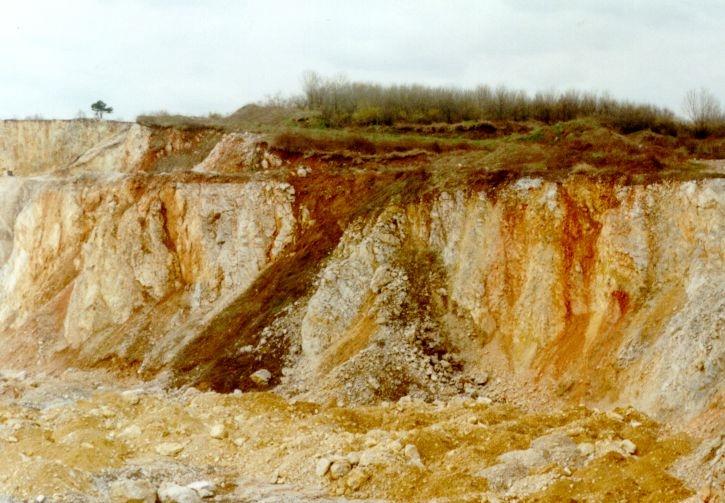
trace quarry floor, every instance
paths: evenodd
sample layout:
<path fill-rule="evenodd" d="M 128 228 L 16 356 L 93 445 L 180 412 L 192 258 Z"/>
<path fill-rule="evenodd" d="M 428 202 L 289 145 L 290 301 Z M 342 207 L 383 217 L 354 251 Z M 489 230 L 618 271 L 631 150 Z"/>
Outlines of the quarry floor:
<path fill-rule="evenodd" d="M 722 445 L 702 447 L 696 438 L 668 429 L 634 410 L 599 411 L 581 406 L 558 410 L 526 411 L 485 398 L 458 397 L 446 402 L 424 403 L 404 398 L 395 403 L 356 407 L 288 401 L 271 392 L 219 394 L 190 388 L 167 390 L 158 383 L 127 382 L 103 373 L 70 370 L 58 378 L 4 370 L 0 375 L 0 501 L 156 501 L 156 490 L 165 501 L 231 501 L 437 501 L 441 502 L 524 501 L 717 501 L 716 487 L 721 468 Z M 189 484 L 210 489 L 177 500 L 169 489 L 185 490 Z M 133 490 L 147 490 L 146 500 Z"/>

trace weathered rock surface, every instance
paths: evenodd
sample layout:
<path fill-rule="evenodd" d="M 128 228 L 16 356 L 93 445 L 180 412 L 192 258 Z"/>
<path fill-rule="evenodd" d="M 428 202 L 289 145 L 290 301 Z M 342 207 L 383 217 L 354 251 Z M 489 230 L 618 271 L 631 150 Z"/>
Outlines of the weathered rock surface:
<path fill-rule="evenodd" d="M 64 172 L 83 171 L 101 173 L 130 172 L 138 168 L 144 156 L 149 149 L 150 130 L 140 125 L 113 121 L 79 120 L 48 120 L 30 121 L 0 120 L 0 174 L 9 169 L 17 176 L 31 176 Z"/>

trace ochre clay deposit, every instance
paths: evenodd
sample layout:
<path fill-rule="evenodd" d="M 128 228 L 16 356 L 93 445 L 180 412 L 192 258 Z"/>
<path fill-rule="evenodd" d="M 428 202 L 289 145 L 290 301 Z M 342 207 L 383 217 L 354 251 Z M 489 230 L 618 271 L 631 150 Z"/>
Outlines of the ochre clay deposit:
<path fill-rule="evenodd" d="M 722 481 L 723 369 L 725 362 L 725 181 L 718 166 L 694 165 L 675 176 L 626 177 L 578 168 L 553 172 L 458 164 L 467 176 L 455 177 L 424 155 L 401 160 L 350 162 L 283 152 L 258 135 L 201 130 L 192 132 L 95 121 L 0 121 L 0 168 L 15 176 L 0 176 L 0 366 L 9 369 L 0 387 L 0 450 L 19 468 L 0 468 L 0 492 L 28 497 L 42 493 L 104 501 L 116 479 L 141 478 L 131 467 L 141 465 L 154 485 L 174 479 L 214 478 L 218 500 L 278 501 L 285 493 L 294 501 L 327 501 L 324 497 L 454 501 L 510 499 L 607 501 L 611 491 L 622 491 L 628 501 L 679 501 Z M 142 406 L 118 398 L 124 388 L 144 388 Z M 183 449 L 166 455 L 153 446 L 177 442 Z M 223 437 L 209 441 L 207 427 L 224 424 Z M 369 453 L 365 461 L 344 459 L 350 452 Z M 321 476 L 314 470 L 330 461 Z M 48 406 L 57 390 L 59 404 Z"/>

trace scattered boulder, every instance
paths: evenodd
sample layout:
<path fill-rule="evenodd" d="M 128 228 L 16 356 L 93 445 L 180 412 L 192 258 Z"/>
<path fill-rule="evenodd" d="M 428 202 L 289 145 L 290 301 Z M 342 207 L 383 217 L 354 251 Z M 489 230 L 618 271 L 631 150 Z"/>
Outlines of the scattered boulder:
<path fill-rule="evenodd" d="M 564 448 L 576 448 L 576 444 L 570 437 L 563 433 L 557 432 L 549 434 L 537 438 L 532 441 L 531 446 L 533 448 L 545 450 L 554 450 Z"/>
<path fill-rule="evenodd" d="M 210 481 L 206 480 L 198 481 L 189 484 L 185 487 L 192 489 L 202 498 L 209 498 L 214 496 L 216 489 L 216 484 Z"/>
<path fill-rule="evenodd" d="M 584 462 L 583 455 L 578 449 L 577 445 L 570 437 L 560 432 L 555 432 L 538 438 L 533 441 L 530 447 L 542 450 L 548 460 L 562 466 L 579 466 Z"/>
<path fill-rule="evenodd" d="M 505 464 L 518 464 L 528 469 L 537 468 L 547 465 L 550 462 L 545 452 L 540 449 L 531 448 L 524 450 L 515 450 L 504 453 L 498 457 L 498 461 Z"/>
<path fill-rule="evenodd" d="M 149 481 L 141 479 L 137 480 L 125 479 L 120 479 L 111 483 L 109 487 L 109 493 L 110 501 L 114 503 L 155 503 L 156 499 L 156 489 Z"/>
<path fill-rule="evenodd" d="M 505 491 L 511 486 L 514 481 L 526 475 L 528 470 L 523 465 L 516 463 L 500 463 L 486 468 L 478 472 L 478 476 L 485 478 L 489 484 L 489 489 L 496 491 Z"/>
<path fill-rule="evenodd" d="M 201 496 L 192 488 L 169 483 L 167 483 L 162 485 L 158 492 L 158 497 L 161 503 L 201 503 Z"/>
<path fill-rule="evenodd" d="M 547 473 L 531 475 L 519 479 L 513 482 L 509 488 L 506 494 L 515 497 L 524 497 L 544 490 L 558 479 L 558 475 L 553 472 L 547 472 Z"/>
<path fill-rule="evenodd" d="M 598 458 L 607 454 L 608 453 L 613 452 L 625 457 L 631 456 L 636 453 L 636 445 L 632 442 L 628 440 L 616 441 L 618 440 L 603 440 L 597 442 L 594 446 L 594 457 Z"/>

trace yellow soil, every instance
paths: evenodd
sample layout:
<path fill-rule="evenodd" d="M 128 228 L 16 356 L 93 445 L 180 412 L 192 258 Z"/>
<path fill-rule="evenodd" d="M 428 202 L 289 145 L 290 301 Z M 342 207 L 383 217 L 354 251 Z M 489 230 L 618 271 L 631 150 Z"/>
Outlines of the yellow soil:
<path fill-rule="evenodd" d="M 447 404 L 404 403 L 348 408 L 308 403 L 291 403 L 269 392 L 228 395 L 191 390 L 184 393 L 145 392 L 138 403 L 124 399 L 120 390 L 95 391 L 85 400 L 45 410 L 20 406 L 13 398 L 0 398 L 0 451 L 5 462 L 0 463 L 0 491 L 24 497 L 76 491 L 94 495 L 94 477 L 104 471 L 131 465 L 142 466 L 161 460 L 199 468 L 214 466 L 220 488 L 230 492 L 238 478 L 282 482 L 355 498 L 370 497 L 402 501 L 429 501 L 435 497 L 453 501 L 480 500 L 487 492 L 487 481 L 476 473 L 495 463 L 498 455 L 511 450 L 528 448 L 533 439 L 560 430 L 579 443 L 610 439 L 629 439 L 637 445 L 637 456 L 625 458 L 611 453 L 560 479 L 546 491 L 529 496 L 530 501 L 679 501 L 691 493 L 681 481 L 665 473 L 669 464 L 692 449 L 694 442 L 683 435 L 669 436 L 655 422 L 633 410 L 619 410 L 620 417 L 580 407 L 537 414 L 524 412 L 506 404 L 487 405 L 461 399 Z M 416 445 L 426 469 L 405 462 L 401 452 L 398 462 L 356 468 L 340 480 L 314 475 L 317 458 L 387 445 Z M 166 458 L 154 450 L 164 442 L 177 442 L 185 446 L 179 454 Z M 210 438 L 209 427 L 221 423 L 225 425 L 225 438 Z M 136 437 L 121 433 L 136 425 L 142 433 Z M 552 464 L 545 471 L 562 469 Z M 13 394 L 20 397 L 25 390 L 18 389 Z"/>

